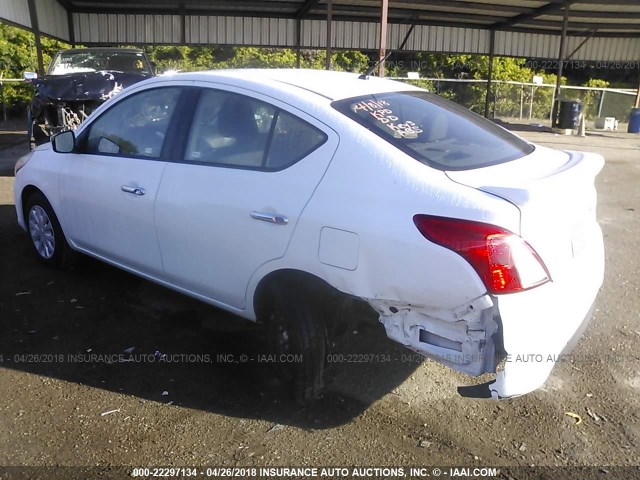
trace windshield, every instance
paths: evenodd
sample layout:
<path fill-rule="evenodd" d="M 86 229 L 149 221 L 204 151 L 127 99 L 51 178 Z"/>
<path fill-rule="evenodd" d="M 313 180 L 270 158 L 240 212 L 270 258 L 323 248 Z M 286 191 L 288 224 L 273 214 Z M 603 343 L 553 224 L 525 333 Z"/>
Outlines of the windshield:
<path fill-rule="evenodd" d="M 116 51 L 118 52 L 88 50 L 79 52 L 62 52 L 57 55 L 49 68 L 48 75 L 63 75 L 75 73 L 84 73 L 105 70 L 135 73 L 151 75 L 151 70 L 146 59 L 142 53 L 133 51 L 129 52 Z"/>
<path fill-rule="evenodd" d="M 509 161 L 531 153 L 535 149 L 532 145 L 486 119 L 454 103 L 427 92 L 391 92 L 364 96 L 337 101 L 331 105 L 338 110 L 421 162 L 442 170 L 463 170 L 483 167 Z"/>

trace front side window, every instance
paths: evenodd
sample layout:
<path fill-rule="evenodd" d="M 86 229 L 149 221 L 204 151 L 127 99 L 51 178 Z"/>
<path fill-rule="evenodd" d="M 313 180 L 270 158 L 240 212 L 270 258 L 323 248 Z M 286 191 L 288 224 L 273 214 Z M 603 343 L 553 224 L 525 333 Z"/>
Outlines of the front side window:
<path fill-rule="evenodd" d="M 442 170 L 466 170 L 510 161 L 528 154 L 534 150 L 533 146 L 490 121 L 454 103 L 427 92 L 390 92 L 341 100 L 333 103 L 334 108 L 357 122 L 423 163 Z"/>
<path fill-rule="evenodd" d="M 168 87 L 147 90 L 125 98 L 104 113 L 90 125 L 83 153 L 110 154 L 156 158 L 160 157 L 166 133 L 181 92 L 179 87 Z"/>
<path fill-rule="evenodd" d="M 247 96 L 213 89 L 206 89 L 200 94 L 185 152 L 185 158 L 188 162 L 276 171 L 288 167 L 308 155 L 326 141 L 326 134 L 306 122 L 274 106 Z"/>

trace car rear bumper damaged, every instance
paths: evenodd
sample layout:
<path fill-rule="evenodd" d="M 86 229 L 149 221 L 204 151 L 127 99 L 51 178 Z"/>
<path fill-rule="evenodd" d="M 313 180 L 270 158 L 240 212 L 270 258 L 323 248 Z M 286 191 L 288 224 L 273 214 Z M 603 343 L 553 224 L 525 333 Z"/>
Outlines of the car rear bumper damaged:
<path fill-rule="evenodd" d="M 393 340 L 418 353 L 461 372 L 474 376 L 496 371 L 498 356 L 501 346 L 500 326 L 494 301 L 489 295 L 484 295 L 457 308 L 448 310 L 374 299 L 366 300 L 380 315 L 379 319 L 384 326 L 388 337 Z"/>
<path fill-rule="evenodd" d="M 471 376 L 477 376 L 487 373 L 496 373 L 496 379 L 480 385 L 459 388 L 460 394 L 468 397 L 501 399 L 523 395 L 542 387 L 557 363 L 573 359 L 568 354 L 582 335 L 590 319 L 595 299 L 604 276 L 604 261 L 602 237 L 594 234 L 587 254 L 576 260 L 571 274 L 557 281 L 526 291 L 514 294 L 497 296 L 485 295 L 454 309 L 441 309 L 376 299 L 367 299 L 368 303 L 376 310 L 389 338 L 422 355 Z"/>

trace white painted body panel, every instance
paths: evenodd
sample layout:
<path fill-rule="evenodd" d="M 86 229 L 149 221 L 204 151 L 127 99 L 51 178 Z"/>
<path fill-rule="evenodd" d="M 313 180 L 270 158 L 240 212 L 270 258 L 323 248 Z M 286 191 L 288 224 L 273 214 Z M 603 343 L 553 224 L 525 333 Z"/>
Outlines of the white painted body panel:
<path fill-rule="evenodd" d="M 126 166 L 106 156 L 83 160 L 83 155 L 54 154 L 48 146 L 38 150 L 15 178 L 16 208 L 21 226 L 21 192 L 28 184 L 38 187 L 49 199 L 73 247 L 154 281 L 255 321 L 253 299 L 259 284 L 270 273 L 286 269 L 304 271 L 323 280 L 340 291 L 366 300 L 378 311 L 389 337 L 412 349 L 474 376 L 481 372 L 483 359 L 450 360 L 448 342 L 469 355 L 494 353 L 482 350 L 496 334 L 502 335 L 509 360 L 492 388 L 496 397 L 515 396 L 538 388 L 548 377 L 554 361 L 528 363 L 512 361 L 519 354 L 557 355 L 563 350 L 590 309 L 603 278 L 604 261 L 602 235 L 595 220 L 596 197 L 593 181 L 603 164 L 600 156 L 561 153 L 538 147 L 531 155 L 508 163 L 468 171 L 442 172 L 420 163 L 330 107 L 332 98 L 394 90 L 408 90 L 414 87 L 382 80 L 357 80 L 357 76 L 331 73 L 234 71 L 165 76 L 137 84 L 96 110 L 89 121 L 129 93 L 160 84 L 207 85 L 243 93 L 273 103 L 321 128 L 330 138 L 324 146 L 293 166 L 280 172 L 264 172 L 140 159 Z M 490 295 L 473 268 L 458 254 L 425 240 L 413 223 L 414 214 L 427 214 L 489 223 L 519 234 L 539 253 L 549 270 L 552 281 L 527 291 L 506 295 Z M 252 220 L 251 211 L 282 214 L 290 220 L 286 226 Z M 144 186 L 148 194 L 138 198 L 120 191 L 121 183 Z M 448 339 L 441 346 L 421 341 L 421 330 Z M 95 223 L 103 215 L 106 223 Z"/>
<path fill-rule="evenodd" d="M 589 322 L 592 306 L 604 279 L 604 249 L 602 233 L 597 223 L 593 222 L 585 235 L 588 240 L 587 244 L 573 262 L 572 268 L 552 282 L 524 292 L 498 296 L 497 301 L 503 325 L 504 345 L 508 355 L 503 371 L 499 372 L 495 384 L 490 387 L 497 397 L 508 397 L 525 394 L 542 386 L 551 372 L 556 362 L 560 361 L 577 340 L 575 336 L 580 330 L 584 321 Z"/>
<path fill-rule="evenodd" d="M 195 85 L 206 85 L 252 96 L 280 107 L 322 129 L 328 137 L 325 143 L 301 161 L 281 171 L 269 172 L 215 166 L 168 163 L 156 203 L 156 225 L 164 266 L 164 276 L 167 281 L 237 309 L 245 309 L 247 285 L 255 271 L 265 263 L 284 256 L 301 214 L 325 172 L 338 146 L 339 138 L 336 133 L 305 113 L 268 97 L 210 82 L 199 82 Z M 283 215 L 288 221 L 285 226 L 252 219 L 251 212 Z"/>
<path fill-rule="evenodd" d="M 324 177 L 304 211 L 285 257 L 262 267 L 252 279 L 248 294 L 268 272 L 284 268 L 296 268 L 319 276 L 341 291 L 358 297 L 400 301 L 420 305 L 454 308 L 485 293 L 486 288 L 464 259 L 451 251 L 426 241 L 413 224 L 413 214 L 424 213 L 473 219 L 517 229 L 520 216 L 516 207 L 492 195 L 452 183 L 444 173 L 430 168 L 410 158 L 372 133 L 364 129 L 353 136 L 341 136 L 340 147 Z M 357 233 L 359 238 L 358 267 L 352 270 L 331 266 L 318 261 L 319 243 L 324 226 Z"/>
<path fill-rule="evenodd" d="M 550 282 L 528 291 L 498 296 L 497 301 L 503 328 L 503 341 L 508 357 L 504 368 L 492 389 L 499 397 L 506 397 L 523 394 L 541 386 L 549 375 L 553 366 L 589 313 L 604 277 L 604 250 L 602 232 L 596 220 L 597 197 L 594 184 L 595 178 L 604 165 L 604 159 L 598 154 L 575 152 L 562 152 L 538 146 L 535 152 L 519 160 L 470 172 L 448 172 L 449 177 L 457 181 L 500 196 L 515 204 L 521 212 L 520 234 L 540 255 L 551 276 Z"/>
<path fill-rule="evenodd" d="M 22 157 L 19 161 L 27 158 L 30 165 L 28 176 L 23 174 L 15 176 L 14 187 L 14 201 L 18 222 L 21 227 L 26 230 L 26 223 L 23 213 L 23 208 L 21 194 L 25 187 L 29 185 L 36 185 L 45 195 L 54 208 L 58 205 L 59 191 L 59 183 L 58 172 L 61 164 L 52 156 L 50 144 L 44 144 L 37 147 L 34 151 L 29 153 Z M 37 152 L 48 151 L 48 153 L 43 155 Z"/>
<path fill-rule="evenodd" d="M 75 154 L 63 154 L 60 160 L 63 165 L 60 174 L 60 208 L 63 213 L 65 233 L 69 241 L 79 248 L 110 259 L 118 263 L 154 276 L 162 276 L 163 268 L 156 233 L 154 214 L 155 202 L 163 172 L 168 165 L 164 162 L 152 160 L 110 156 Z M 122 191 L 121 186 L 130 186 L 145 189 L 145 194 L 140 196 Z"/>

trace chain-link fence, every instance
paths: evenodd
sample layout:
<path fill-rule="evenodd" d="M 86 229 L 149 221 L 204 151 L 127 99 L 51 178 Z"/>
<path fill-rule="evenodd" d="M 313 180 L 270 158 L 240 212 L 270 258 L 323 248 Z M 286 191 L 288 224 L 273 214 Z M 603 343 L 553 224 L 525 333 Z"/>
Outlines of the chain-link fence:
<path fill-rule="evenodd" d="M 545 125 L 550 127 L 553 101 L 556 95 L 556 85 L 493 80 L 490 98 L 490 114 L 495 118 L 510 122 Z M 580 100 L 589 126 L 593 126 L 593 122 L 596 118 L 615 117 L 621 124 L 625 124 L 634 105 L 636 92 L 633 90 L 571 86 L 562 86 L 561 97 L 569 99 Z M 426 88 L 439 95 L 454 101 L 483 116 L 485 108 L 486 80 L 425 78 L 417 80 L 410 80 L 406 78 L 395 78 Z M 8 117 L 19 118 L 26 117 L 26 109 L 33 92 L 33 86 L 21 79 L 0 79 L 0 119 L 6 121 Z"/>
<path fill-rule="evenodd" d="M 490 116 L 505 121 L 550 126 L 554 99 L 556 95 L 556 85 L 494 80 L 491 87 L 490 102 Z M 578 100 L 582 103 L 588 126 L 592 126 L 595 118 L 613 117 L 625 125 L 635 101 L 636 90 L 628 89 L 598 88 L 562 85 L 560 96 L 565 99 Z M 396 78 L 428 89 L 437 94 L 454 101 L 479 114 L 484 115 L 486 94 L 486 80 L 425 78 L 417 80 L 410 80 L 406 78 Z"/>

